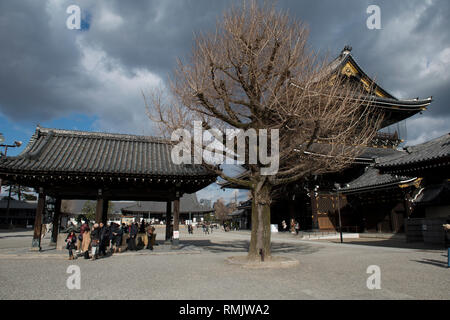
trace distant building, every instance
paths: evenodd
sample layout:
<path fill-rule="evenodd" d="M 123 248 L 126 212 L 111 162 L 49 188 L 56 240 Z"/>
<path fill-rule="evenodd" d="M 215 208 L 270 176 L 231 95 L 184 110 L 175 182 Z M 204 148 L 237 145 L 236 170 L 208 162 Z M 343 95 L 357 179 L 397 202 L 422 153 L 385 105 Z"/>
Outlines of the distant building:
<path fill-rule="evenodd" d="M 206 208 L 212 208 L 212 204 L 211 200 L 205 199 L 200 199 L 200 204 Z"/>
<path fill-rule="evenodd" d="M 121 209 L 123 215 L 135 217 L 139 219 L 155 219 L 159 221 L 165 220 L 166 212 L 166 203 L 151 201 L 139 201 L 132 205 Z M 205 215 L 213 213 L 213 209 L 211 207 L 199 202 L 195 193 L 191 194 L 184 194 L 180 199 L 180 222 L 192 221 L 197 222 L 202 221 Z M 173 205 L 172 207 L 172 214 L 173 212 Z"/>
<path fill-rule="evenodd" d="M 36 202 L 19 201 L 11 198 L 9 201 L 9 210 L 8 207 L 8 197 L 3 197 L 0 201 L 0 228 L 6 228 L 12 225 L 16 227 L 25 227 L 34 224 L 35 215 L 37 204 Z"/>

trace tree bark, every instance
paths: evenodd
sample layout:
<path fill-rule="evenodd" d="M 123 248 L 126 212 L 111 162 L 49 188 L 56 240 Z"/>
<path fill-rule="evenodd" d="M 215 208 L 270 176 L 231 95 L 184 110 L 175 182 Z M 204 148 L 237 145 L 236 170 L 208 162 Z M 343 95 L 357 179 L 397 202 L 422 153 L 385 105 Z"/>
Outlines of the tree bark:
<path fill-rule="evenodd" d="M 248 259 L 251 260 L 267 261 L 271 259 L 271 241 L 270 218 L 271 188 L 271 186 L 266 182 L 259 189 L 257 186 L 256 190 L 252 190 L 253 199 L 252 204 L 252 228 L 249 252 L 248 253 Z"/>

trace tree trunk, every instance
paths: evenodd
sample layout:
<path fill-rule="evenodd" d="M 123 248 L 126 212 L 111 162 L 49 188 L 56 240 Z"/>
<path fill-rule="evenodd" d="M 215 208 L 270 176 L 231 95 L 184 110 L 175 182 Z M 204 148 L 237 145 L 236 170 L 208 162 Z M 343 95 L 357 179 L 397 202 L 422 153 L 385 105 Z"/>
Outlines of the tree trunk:
<path fill-rule="evenodd" d="M 250 244 L 248 255 L 248 259 L 251 260 L 267 261 L 271 259 L 271 241 L 270 218 L 271 187 L 267 182 L 266 182 L 260 189 L 252 190 L 252 228 Z"/>

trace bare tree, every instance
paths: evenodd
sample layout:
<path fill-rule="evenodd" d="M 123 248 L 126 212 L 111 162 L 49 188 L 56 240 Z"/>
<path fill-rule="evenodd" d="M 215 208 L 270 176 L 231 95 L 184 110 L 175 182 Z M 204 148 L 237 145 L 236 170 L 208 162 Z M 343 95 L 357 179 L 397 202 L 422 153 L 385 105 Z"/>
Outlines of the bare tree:
<path fill-rule="evenodd" d="M 223 223 L 226 220 L 228 220 L 228 215 L 231 213 L 229 209 L 225 204 L 223 199 L 221 198 L 214 203 L 213 208 L 215 213 L 214 214 L 215 218 Z"/>
<path fill-rule="evenodd" d="M 251 1 L 240 7 L 233 7 L 224 14 L 223 19 L 218 20 L 215 32 L 196 35 L 192 55 L 185 61 L 179 61 L 170 82 L 169 95 L 164 96 L 162 90 L 153 92 L 148 96 L 144 96 L 150 118 L 159 124 L 162 133 L 168 134 L 179 128 L 192 129 L 194 120 L 202 121 L 204 129 L 216 128 L 223 130 L 231 128 L 261 132 L 268 130 L 269 141 L 276 139 L 274 132 L 279 132 L 279 170 L 269 176 L 262 173 L 268 167 L 258 159 L 257 163 L 250 163 L 248 157 L 253 147 L 258 152 L 269 147 L 258 139 L 256 144 L 249 139 L 245 139 L 247 178 L 228 177 L 219 166 L 209 165 L 220 177 L 237 185 L 250 190 L 252 201 L 252 230 L 248 259 L 270 259 L 270 208 L 273 187 L 302 179 L 307 176 L 342 170 L 351 163 L 373 137 L 378 129 L 382 117 L 372 107 L 371 95 L 342 75 L 329 73 L 328 60 L 307 47 L 308 30 L 302 23 L 277 10 L 271 5 L 258 5 L 256 1 Z M 195 150 L 207 150 L 206 145 L 194 146 Z M 214 136 L 225 144 L 227 138 L 222 139 L 213 132 Z M 225 150 L 226 155 L 234 157 L 229 151 Z"/>

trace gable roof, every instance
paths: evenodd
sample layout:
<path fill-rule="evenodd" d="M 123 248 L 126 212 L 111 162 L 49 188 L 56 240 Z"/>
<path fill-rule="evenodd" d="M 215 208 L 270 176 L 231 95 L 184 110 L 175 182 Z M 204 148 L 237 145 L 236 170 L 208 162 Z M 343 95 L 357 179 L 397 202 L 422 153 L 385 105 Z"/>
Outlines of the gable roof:
<path fill-rule="evenodd" d="M 384 109 L 386 114 L 385 120 L 383 120 L 382 127 L 386 127 L 392 124 L 410 117 L 426 109 L 432 103 L 432 97 L 424 99 L 415 98 L 413 99 L 399 99 L 394 96 L 384 89 L 370 77 L 365 73 L 351 53 L 351 47 L 347 46 L 340 52 L 342 53 L 328 65 L 318 79 L 330 78 L 336 75 L 344 75 L 360 83 L 373 99 L 373 105 L 380 108 Z M 371 92 L 369 92 L 369 88 L 373 88 Z"/>
<path fill-rule="evenodd" d="M 376 167 L 380 169 L 384 172 L 399 172 L 404 169 L 408 170 L 409 169 L 404 167 L 426 166 L 429 163 L 435 167 L 450 166 L 450 132 L 436 139 L 417 145 L 404 148 L 404 152 L 381 158 L 377 162 Z"/>
<path fill-rule="evenodd" d="M 372 167 L 368 167 L 364 173 L 360 176 L 351 182 L 346 186 L 339 191 L 346 194 L 354 192 L 358 192 L 357 193 L 390 187 L 412 182 L 416 180 L 416 178 L 413 178 L 388 174 L 381 174 L 378 169 Z"/>
<path fill-rule="evenodd" d="M 147 176 L 183 177 L 185 179 L 195 179 L 199 177 L 210 178 L 215 174 L 200 165 L 176 165 L 171 160 L 171 145 L 169 141 L 153 137 L 123 134 L 117 134 L 43 128 L 38 126 L 34 134 L 23 152 L 19 156 L 0 158 L 0 172 L 31 174 L 35 173 L 100 175 Z"/>

